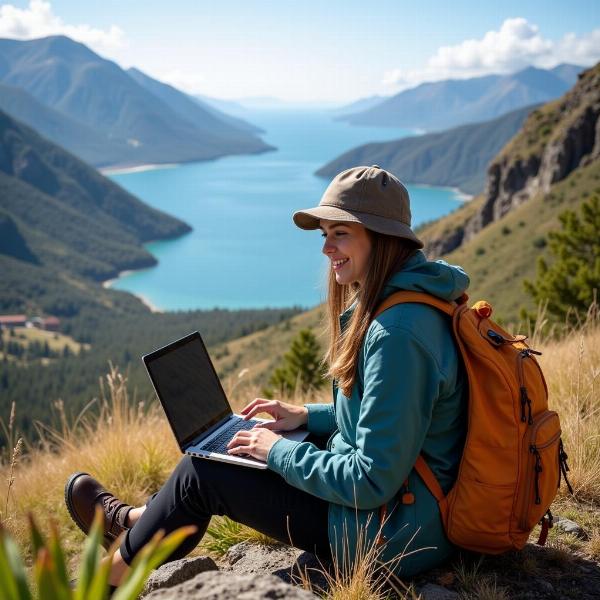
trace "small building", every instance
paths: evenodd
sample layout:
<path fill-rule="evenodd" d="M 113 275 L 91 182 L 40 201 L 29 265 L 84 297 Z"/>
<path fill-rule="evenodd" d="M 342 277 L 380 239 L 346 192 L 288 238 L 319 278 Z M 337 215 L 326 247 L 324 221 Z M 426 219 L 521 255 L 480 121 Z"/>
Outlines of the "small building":
<path fill-rule="evenodd" d="M 43 328 L 48 331 L 58 331 L 60 326 L 60 320 L 54 316 L 50 316 L 43 319 Z"/>
<path fill-rule="evenodd" d="M 60 324 L 60 320 L 56 317 L 52 316 L 46 317 L 42 317 L 36 316 L 29 319 L 28 324 L 29 327 L 33 327 L 44 330 L 53 331 L 58 331 Z"/>
<path fill-rule="evenodd" d="M 25 327 L 27 322 L 26 315 L 0 315 L 0 330 L 5 329 L 12 329 L 16 327 Z"/>

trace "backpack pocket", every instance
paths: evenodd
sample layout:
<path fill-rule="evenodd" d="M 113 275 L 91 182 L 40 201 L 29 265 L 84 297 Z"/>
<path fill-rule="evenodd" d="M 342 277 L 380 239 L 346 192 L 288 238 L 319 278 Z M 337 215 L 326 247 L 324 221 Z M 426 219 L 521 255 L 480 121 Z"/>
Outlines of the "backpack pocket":
<path fill-rule="evenodd" d="M 531 531 L 536 524 L 541 520 L 554 499 L 558 489 L 560 468 L 560 457 L 559 448 L 561 432 L 559 418 L 555 411 L 544 411 L 535 421 L 527 433 L 523 444 L 522 475 L 522 499 L 519 506 L 519 528 L 524 531 Z"/>

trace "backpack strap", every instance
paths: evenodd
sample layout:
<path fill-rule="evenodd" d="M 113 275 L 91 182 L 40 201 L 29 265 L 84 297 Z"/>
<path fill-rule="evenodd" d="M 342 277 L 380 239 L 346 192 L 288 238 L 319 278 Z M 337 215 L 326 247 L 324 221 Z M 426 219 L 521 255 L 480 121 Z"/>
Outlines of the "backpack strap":
<path fill-rule="evenodd" d="M 465 294 L 455 302 L 448 302 L 429 294 L 412 291 L 403 290 L 394 293 L 387 297 L 379 306 L 373 315 L 373 319 L 380 315 L 381 313 L 395 305 L 403 303 L 419 303 L 431 306 L 450 316 L 455 322 L 459 312 L 456 309 L 464 305 L 468 298 Z M 447 521 L 447 501 L 444 493 L 438 481 L 433 472 L 426 462 L 422 455 L 418 455 L 414 468 L 430 492 L 438 502 L 440 509 L 442 519 L 445 525 Z"/>
<path fill-rule="evenodd" d="M 438 481 L 433 472 L 426 462 L 422 455 L 419 455 L 416 460 L 414 468 L 432 495 L 433 495 L 437 502 L 440 510 L 440 514 L 445 530 L 447 530 L 448 518 L 448 501 Z"/>
<path fill-rule="evenodd" d="M 454 314 L 457 304 L 456 302 L 448 302 L 426 293 L 402 290 L 391 294 L 378 307 L 373 316 L 374 319 L 389 308 L 397 304 L 406 303 L 419 303 L 428 305 L 434 307 L 450 316 Z"/>
<path fill-rule="evenodd" d="M 430 467 L 427 464 L 422 455 L 419 455 L 415 463 L 414 468 L 417 472 L 429 490 L 438 502 L 439 503 L 445 500 L 445 495 L 438 481 Z"/>

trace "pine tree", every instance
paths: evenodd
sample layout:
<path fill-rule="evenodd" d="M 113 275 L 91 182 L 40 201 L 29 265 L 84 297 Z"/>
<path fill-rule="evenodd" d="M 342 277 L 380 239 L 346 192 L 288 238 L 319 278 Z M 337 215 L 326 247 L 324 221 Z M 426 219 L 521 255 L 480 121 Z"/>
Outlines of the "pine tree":
<path fill-rule="evenodd" d="M 548 316 L 559 322 L 576 324 L 581 317 L 585 315 L 600 289 L 600 199 L 596 195 L 582 205 L 581 217 L 571 210 L 566 211 L 559 215 L 562 230 L 550 232 L 548 236 L 550 253 L 556 258 L 550 266 L 543 257 L 538 257 L 536 281 L 524 280 L 525 289 L 538 304 L 545 304 Z"/>
<path fill-rule="evenodd" d="M 269 381 L 269 385 L 278 393 L 293 394 L 297 388 L 303 394 L 320 388 L 325 384 L 324 371 L 320 358 L 321 350 L 314 334 L 308 329 L 302 329 L 293 340 L 289 350 L 284 356 L 281 366 L 275 369 Z M 272 390 L 268 389 L 264 391 L 268 396 L 272 395 Z"/>

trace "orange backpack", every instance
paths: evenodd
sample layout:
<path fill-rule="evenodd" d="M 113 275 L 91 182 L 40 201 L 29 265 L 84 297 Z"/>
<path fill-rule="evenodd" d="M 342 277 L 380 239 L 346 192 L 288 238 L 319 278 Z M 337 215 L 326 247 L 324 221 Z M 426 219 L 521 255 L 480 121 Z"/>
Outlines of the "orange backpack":
<path fill-rule="evenodd" d="M 424 293 L 401 291 L 390 295 L 378 308 L 375 316 L 398 303 L 423 303 L 436 308 L 452 317 L 453 333 L 462 357 L 469 384 L 468 419 L 467 435 L 456 481 L 446 496 L 422 456 L 417 459 L 415 469 L 438 501 L 446 533 L 451 542 L 464 549 L 491 554 L 522 548 L 536 524 L 541 523 L 542 529 L 538 543 L 543 544 L 553 519 L 549 509 L 560 485 L 561 473 L 565 478 L 568 468 L 562 443 L 559 418 L 556 412 L 548 410 L 548 391 L 541 369 L 534 355 L 540 353 L 527 347 L 524 336 L 512 336 L 490 319 L 492 308 L 487 302 L 481 300 L 468 309 L 466 295 L 457 302 L 447 302 Z"/>

